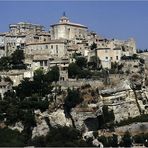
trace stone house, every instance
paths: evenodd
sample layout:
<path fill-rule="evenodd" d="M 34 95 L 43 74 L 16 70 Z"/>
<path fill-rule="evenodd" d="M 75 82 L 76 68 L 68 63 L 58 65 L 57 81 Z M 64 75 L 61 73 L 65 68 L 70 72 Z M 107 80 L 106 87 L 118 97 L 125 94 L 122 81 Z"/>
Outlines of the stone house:
<path fill-rule="evenodd" d="M 121 58 L 122 54 L 121 48 L 112 48 L 114 49 L 106 48 L 98 48 L 96 52 L 97 52 L 97 55 L 101 61 L 103 68 L 107 68 L 110 69 L 111 67 L 111 62 L 119 62 Z"/>
<path fill-rule="evenodd" d="M 20 84 L 20 83 L 23 79 L 24 78 L 33 78 L 33 71 L 31 70 L 11 70 L 7 71 L 1 71 L 0 74 L 2 78 L 8 77 L 12 80 L 13 84 L 13 86 L 16 86 Z"/>

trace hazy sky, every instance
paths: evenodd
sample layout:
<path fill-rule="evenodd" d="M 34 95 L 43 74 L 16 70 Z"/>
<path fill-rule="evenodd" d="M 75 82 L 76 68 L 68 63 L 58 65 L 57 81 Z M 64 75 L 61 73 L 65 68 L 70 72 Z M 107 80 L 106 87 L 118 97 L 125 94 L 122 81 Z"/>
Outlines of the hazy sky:
<path fill-rule="evenodd" d="M 72 22 L 80 23 L 85 25 L 89 27 L 89 29 L 95 31 L 99 34 L 105 37 L 110 38 L 127 39 L 131 37 L 135 38 L 138 48 L 144 49 L 148 48 L 148 1 L 139 2 L 137 1 L 104 1 L 106 2 L 100 1 L 78 1 L 74 2 L 70 1 L 31 1 L 33 2 L 27 1 L 12 1 L 14 2 L 9 1 L 3 2 L 5 1 L 0 1 L 0 32 L 8 31 L 9 24 L 16 23 L 22 21 L 34 23 L 44 25 L 47 31 L 51 24 L 58 22 L 64 10 L 67 15 Z"/>

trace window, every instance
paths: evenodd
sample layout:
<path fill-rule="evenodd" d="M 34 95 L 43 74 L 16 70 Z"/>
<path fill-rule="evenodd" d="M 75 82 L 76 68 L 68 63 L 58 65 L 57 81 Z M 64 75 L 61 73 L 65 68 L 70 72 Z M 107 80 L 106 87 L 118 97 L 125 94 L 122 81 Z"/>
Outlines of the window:
<path fill-rule="evenodd" d="M 43 61 L 40 61 L 40 66 L 43 66 Z"/>
<path fill-rule="evenodd" d="M 56 53 L 58 53 L 58 45 L 56 45 Z"/>
<path fill-rule="evenodd" d="M 45 66 L 47 66 L 47 61 L 44 61 Z"/>
<path fill-rule="evenodd" d="M 58 49 L 58 45 L 56 45 L 56 49 Z"/>
<path fill-rule="evenodd" d="M 48 45 L 46 45 L 45 48 L 48 49 Z"/>
<path fill-rule="evenodd" d="M 51 49 L 53 49 L 53 45 L 51 45 Z"/>
<path fill-rule="evenodd" d="M 105 57 L 105 59 L 108 59 L 108 57 Z"/>
<path fill-rule="evenodd" d="M 109 58 L 112 60 L 112 57 Z"/>
<path fill-rule="evenodd" d="M 116 60 L 118 60 L 118 56 L 116 56 Z"/>

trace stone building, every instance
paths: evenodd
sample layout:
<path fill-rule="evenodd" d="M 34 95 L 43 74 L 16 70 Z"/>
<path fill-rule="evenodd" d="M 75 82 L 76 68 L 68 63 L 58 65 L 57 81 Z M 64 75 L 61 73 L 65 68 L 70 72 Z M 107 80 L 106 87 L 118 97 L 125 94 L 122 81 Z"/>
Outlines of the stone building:
<path fill-rule="evenodd" d="M 9 25 L 10 33 L 14 34 L 15 35 L 22 33 L 30 32 L 31 33 L 36 33 L 44 31 L 44 26 L 39 25 L 35 24 L 33 24 L 25 22 L 20 22 L 16 24 L 11 24 Z"/>
<path fill-rule="evenodd" d="M 24 78 L 33 78 L 33 71 L 31 70 L 11 70 L 7 71 L 0 71 L 0 74 L 2 78 L 8 77 L 12 80 L 13 84 L 13 86 L 15 86 L 19 85 Z"/>
<path fill-rule="evenodd" d="M 4 56 L 5 56 L 5 33 L 0 33 L 0 58 Z"/>
<path fill-rule="evenodd" d="M 112 48 L 114 49 L 106 48 L 98 48 L 97 51 L 97 55 L 101 61 L 103 68 L 106 68 L 110 69 L 111 67 L 111 62 L 119 62 L 121 58 L 122 54 L 121 48 Z"/>
<path fill-rule="evenodd" d="M 126 41 L 118 40 L 113 39 L 111 40 L 100 38 L 101 39 L 97 39 L 92 43 L 95 43 L 97 47 L 97 48 L 92 51 L 90 50 L 88 53 L 88 55 L 89 59 L 88 57 L 89 60 L 91 55 L 95 55 L 95 52 L 97 52 L 97 57 L 101 60 L 102 66 L 103 68 L 107 68 L 109 69 L 111 68 L 111 64 L 112 62 L 116 62 L 118 63 L 121 59 L 121 57 L 125 55 L 126 56 L 131 56 L 136 53 L 136 45 L 134 39 L 130 39 Z"/>
<path fill-rule="evenodd" d="M 66 18 L 65 12 L 62 17 L 61 17 L 59 22 L 55 24 L 51 25 L 51 39 L 61 39 L 61 38 L 69 40 L 82 40 L 86 38 L 87 36 L 87 29 L 88 29 L 87 27 L 83 25 L 70 22 L 69 18 L 67 16 Z"/>
<path fill-rule="evenodd" d="M 111 62 L 119 62 L 122 56 L 124 55 L 128 56 L 133 55 L 136 51 L 136 45 L 134 39 L 130 39 L 126 41 L 119 40 L 115 39 L 110 40 L 102 37 L 93 31 L 88 30 L 87 26 L 71 22 L 64 12 L 58 23 L 51 25 L 51 28 L 49 32 L 44 31 L 44 26 L 25 22 L 21 22 L 16 24 L 10 24 L 9 28 L 9 32 L 1 33 L 0 36 L 0 57 L 4 56 L 8 56 L 12 54 L 16 49 L 23 49 L 26 57 L 25 61 L 29 68 L 34 70 L 40 67 L 47 69 L 54 62 L 58 64 L 59 58 L 61 62 L 64 57 L 71 59 L 74 53 L 80 54 L 88 59 L 92 56 L 96 55 L 98 56 L 101 61 L 103 68 L 111 68 Z M 91 46 L 94 42 L 97 45 L 96 50 L 91 50 Z M 96 53 L 97 50 L 97 54 Z"/>
<path fill-rule="evenodd" d="M 12 54 L 16 49 L 24 49 L 26 45 L 26 43 L 32 42 L 36 43 L 44 41 L 49 41 L 50 39 L 50 33 L 44 31 L 44 27 L 40 25 L 33 24 L 24 22 L 22 22 L 15 24 L 11 24 L 9 27 L 9 32 L 4 33 L 0 34 L 0 44 L 3 44 L 4 46 L 5 55 L 8 56 Z"/>
<path fill-rule="evenodd" d="M 26 44 L 25 52 L 26 56 L 26 63 L 34 70 L 40 67 L 41 67 L 47 70 L 49 66 L 50 60 L 51 59 L 58 59 L 63 58 L 67 56 L 67 48 L 66 46 L 67 40 L 61 39 L 57 40 L 53 40 L 41 42 L 35 43 L 30 43 Z M 30 61 L 29 59 L 30 57 Z"/>

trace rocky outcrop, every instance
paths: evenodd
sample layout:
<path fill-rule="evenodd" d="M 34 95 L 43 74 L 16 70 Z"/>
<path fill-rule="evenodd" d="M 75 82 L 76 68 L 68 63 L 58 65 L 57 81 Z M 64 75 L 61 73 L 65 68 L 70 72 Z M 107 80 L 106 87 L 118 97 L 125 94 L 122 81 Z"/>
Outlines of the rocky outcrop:
<path fill-rule="evenodd" d="M 84 141 L 85 140 L 86 142 L 87 139 L 92 138 L 92 144 L 97 147 L 103 148 L 103 144 L 102 143 L 98 141 L 99 140 L 95 138 L 93 134 L 93 131 L 88 131 L 90 132 L 85 132 L 82 137 Z"/>
<path fill-rule="evenodd" d="M 60 109 L 58 109 L 58 110 L 54 112 L 49 114 L 48 119 L 49 117 L 50 124 L 53 128 L 54 127 L 58 125 L 63 126 L 70 126 L 68 127 L 72 126 L 72 122 L 70 118 L 66 118 L 64 112 L 64 110 Z"/>
<path fill-rule="evenodd" d="M 32 133 L 32 137 L 43 135 L 46 135 L 50 129 L 50 127 L 63 126 L 73 126 L 77 128 L 79 130 L 83 132 L 92 131 L 97 131 L 99 128 L 99 118 L 98 118 L 102 113 L 102 109 L 103 105 L 108 105 L 109 109 L 113 110 L 115 117 L 115 121 L 118 122 L 129 118 L 130 117 L 134 117 L 140 115 L 140 109 L 144 110 L 143 99 L 147 99 L 147 94 L 146 90 L 133 90 L 130 85 L 130 81 L 126 80 L 125 79 L 122 83 L 115 87 L 99 91 L 98 92 L 96 96 L 96 92 L 96 91 L 91 88 L 82 91 L 83 97 L 85 96 L 84 101 L 71 110 L 70 117 L 70 118 L 65 117 L 64 109 L 63 109 L 57 106 L 52 106 L 55 108 L 50 108 L 48 111 L 41 113 L 40 110 L 36 110 L 35 113 L 36 120 L 37 126 L 33 129 Z M 95 95 L 91 95 L 91 94 L 95 94 Z M 93 92 L 94 90 L 94 93 L 90 93 Z M 136 96 L 135 94 L 136 91 Z M 87 98 L 86 96 L 87 93 Z M 48 118 L 48 123 L 47 121 Z"/>
<path fill-rule="evenodd" d="M 32 133 L 32 138 L 42 136 L 46 136 L 49 131 L 49 127 L 45 119 L 46 116 L 48 115 L 47 112 L 41 113 L 41 111 L 40 110 L 36 110 L 35 112 L 35 116 L 36 124 L 37 126 L 33 128 Z"/>
<path fill-rule="evenodd" d="M 48 135 L 46 134 L 50 131 L 50 127 L 55 127 L 59 125 L 62 126 L 72 126 L 72 122 L 71 119 L 66 118 L 64 112 L 64 110 L 60 109 L 56 110 L 55 112 L 49 113 L 48 111 L 41 113 L 41 111 L 40 110 L 36 110 L 35 113 L 35 117 L 37 126 L 35 127 L 34 128 L 32 132 L 32 138 L 36 137 L 37 136 L 43 136 Z"/>
<path fill-rule="evenodd" d="M 37 124 L 36 128 L 35 126 L 32 132 L 32 138 L 42 136 L 46 136 L 49 131 L 49 128 L 45 120 L 42 120 L 41 123 L 37 123 Z"/>
<path fill-rule="evenodd" d="M 129 125 L 123 126 L 116 128 L 115 127 L 115 132 L 121 135 L 122 135 L 127 131 L 129 131 L 132 135 L 136 135 L 142 133 L 148 133 L 148 122 L 145 122 L 141 123 L 134 123 Z"/>
<path fill-rule="evenodd" d="M 94 139 L 92 142 L 93 145 L 97 147 L 102 148 L 104 147 L 102 143 L 97 140 L 99 139 Z"/>
<path fill-rule="evenodd" d="M 23 122 L 17 122 L 16 121 L 15 126 L 9 126 L 7 127 L 13 130 L 17 130 L 21 133 L 23 131 L 24 127 L 25 126 L 21 123 Z"/>
<path fill-rule="evenodd" d="M 146 98 L 146 92 L 143 90 L 133 90 L 131 87 L 131 83 L 127 80 L 126 80 L 122 82 L 122 86 L 120 83 L 119 86 L 108 90 L 100 91 L 100 97 L 103 101 L 104 106 L 105 105 L 108 105 L 109 108 L 113 110 L 115 117 L 115 121 L 119 122 L 122 120 L 128 119 L 130 117 L 134 117 L 140 115 L 141 113 L 144 109 L 143 103 L 141 99 L 142 99 L 145 94 L 145 97 L 143 98 Z"/>
<path fill-rule="evenodd" d="M 97 130 L 99 126 L 99 122 L 97 117 L 98 115 L 97 116 L 97 111 L 89 110 L 88 109 L 86 110 L 82 109 L 84 110 L 80 110 L 79 108 L 74 108 L 76 109 L 73 109 L 71 113 L 73 120 L 75 124 L 75 127 L 79 130 L 84 131 Z"/>

